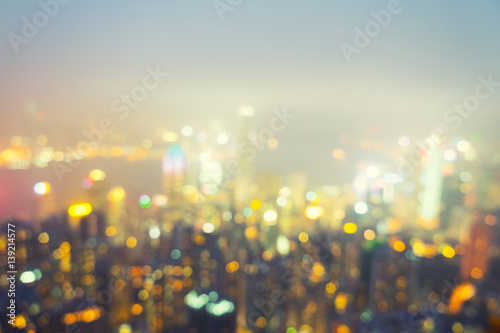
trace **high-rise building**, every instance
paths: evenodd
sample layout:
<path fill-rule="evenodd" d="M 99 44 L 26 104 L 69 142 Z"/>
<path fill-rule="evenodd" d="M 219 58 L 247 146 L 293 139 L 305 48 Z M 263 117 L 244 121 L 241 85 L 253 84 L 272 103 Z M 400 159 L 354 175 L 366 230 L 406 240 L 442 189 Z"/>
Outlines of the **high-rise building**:
<path fill-rule="evenodd" d="M 489 252 L 491 244 L 491 238 L 493 234 L 491 229 L 492 228 L 485 224 L 485 215 L 479 210 L 474 213 L 474 222 L 470 231 L 470 241 L 465 254 L 462 259 L 461 266 L 461 278 L 464 280 L 470 280 L 471 278 L 480 279 L 487 276 L 489 267 Z"/>
<path fill-rule="evenodd" d="M 443 183 L 443 171 L 442 171 L 444 160 L 443 151 L 439 144 L 436 144 L 428 149 L 423 172 L 424 188 L 421 196 L 419 209 L 418 211 L 420 218 L 420 226 L 428 230 L 436 229 L 439 225 L 439 219 L 441 203 L 441 198 Z M 433 138 L 432 141 L 436 142 L 437 138 Z"/>
<path fill-rule="evenodd" d="M 172 144 L 167 151 L 163 158 L 162 164 L 163 176 L 163 192 L 167 195 L 168 199 L 171 204 L 179 204 L 182 198 L 182 186 L 185 185 L 185 181 L 187 176 L 187 172 L 189 168 L 189 163 L 184 150 L 180 144 Z"/>
<path fill-rule="evenodd" d="M 249 189 L 252 182 L 253 170 L 253 160 L 257 151 L 251 144 L 251 139 L 248 137 L 253 126 L 253 117 L 255 113 L 254 109 L 249 106 L 243 106 L 239 108 L 238 113 L 240 117 L 240 124 L 238 136 L 239 136 L 238 145 L 239 152 L 237 161 L 239 169 L 241 170 L 235 178 L 235 185 L 234 194 L 235 206 L 237 210 L 241 210 L 248 202 L 250 198 L 249 193 Z"/>

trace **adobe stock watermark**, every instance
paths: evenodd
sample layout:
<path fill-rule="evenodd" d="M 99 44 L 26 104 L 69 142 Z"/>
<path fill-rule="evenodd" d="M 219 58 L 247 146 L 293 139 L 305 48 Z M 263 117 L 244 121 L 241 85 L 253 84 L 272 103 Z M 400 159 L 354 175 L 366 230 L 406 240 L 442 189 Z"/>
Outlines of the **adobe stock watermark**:
<path fill-rule="evenodd" d="M 387 4 L 386 8 L 378 11 L 372 10 L 370 13 L 373 19 L 369 21 L 364 25 L 363 29 L 357 26 L 354 29 L 354 36 L 353 43 L 341 42 L 339 46 L 348 64 L 352 62 L 352 56 L 355 54 L 360 54 L 362 50 L 369 46 L 373 39 L 379 36 L 383 29 L 387 27 L 392 22 L 393 16 L 400 14 L 404 10 L 399 0 L 390 0 Z"/>
<path fill-rule="evenodd" d="M 145 100 L 150 92 L 159 87 L 159 86 L 170 73 L 164 72 L 160 69 L 160 65 L 157 64 L 155 69 L 148 65 L 145 69 L 147 73 L 143 78 L 141 84 L 134 86 L 129 93 L 124 93 L 119 97 L 112 101 L 110 108 L 112 112 L 118 114 L 118 119 L 123 121 L 130 115 L 130 111 L 137 108 L 141 102 Z M 63 179 L 63 175 L 67 173 L 71 173 L 73 169 L 79 166 L 85 154 L 85 151 L 98 147 L 103 141 L 106 134 L 112 133 L 115 129 L 116 125 L 113 119 L 108 117 L 103 117 L 98 123 L 98 127 L 89 131 L 84 128 L 81 132 L 86 140 L 79 141 L 74 152 L 73 160 L 65 163 L 61 162 L 52 162 L 52 167 L 60 183 Z M 66 149 L 71 151 L 71 147 Z"/>
<path fill-rule="evenodd" d="M 226 12 L 232 12 L 236 8 L 242 4 L 243 0 L 214 0 L 212 3 L 215 10 L 220 20 L 223 21 Z"/>
<path fill-rule="evenodd" d="M 270 120 L 267 127 L 261 128 L 257 133 L 255 139 L 248 139 L 239 143 L 238 148 L 238 156 L 245 159 L 249 162 L 255 159 L 258 151 L 264 150 L 269 140 L 275 137 L 275 134 L 279 133 L 285 130 L 296 117 L 296 115 L 287 111 L 285 106 L 282 110 L 276 109 L 273 112 L 274 116 Z M 225 187 L 228 183 L 242 172 L 243 168 L 237 158 L 234 158 L 226 163 L 226 164 L 222 171 L 222 178 L 220 182 L 220 187 Z"/>
<path fill-rule="evenodd" d="M 481 103 L 490 98 L 497 90 L 500 85 L 500 81 L 495 81 L 491 73 L 486 77 L 480 75 L 477 79 L 479 82 L 475 88 L 474 93 L 464 98 L 462 102 L 454 105 L 443 113 L 443 122 L 437 126 L 429 137 L 422 142 L 416 141 L 417 148 L 413 150 L 406 158 L 400 155 L 395 158 L 395 161 L 398 166 L 400 172 L 405 178 L 414 173 L 416 169 L 421 163 L 420 151 L 428 152 L 433 148 L 441 144 L 444 140 L 446 135 L 450 128 L 454 130 L 458 129 L 462 124 L 465 118 L 467 119 L 480 107 Z"/>
<path fill-rule="evenodd" d="M 72 0 L 40 0 L 38 3 L 41 9 L 33 14 L 30 19 L 25 16 L 21 18 L 23 24 L 20 33 L 8 32 L 7 37 L 15 54 L 19 53 L 19 46 L 22 44 L 26 44 L 38 35 L 39 31 L 49 23 L 50 19 L 55 17 L 60 12 L 61 5 L 65 5 Z"/>

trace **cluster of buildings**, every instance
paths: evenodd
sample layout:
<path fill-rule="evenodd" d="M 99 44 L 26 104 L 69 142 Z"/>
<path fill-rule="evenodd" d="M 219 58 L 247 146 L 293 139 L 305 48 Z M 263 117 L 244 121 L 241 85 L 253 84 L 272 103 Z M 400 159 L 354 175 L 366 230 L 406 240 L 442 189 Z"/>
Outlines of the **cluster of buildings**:
<path fill-rule="evenodd" d="M 227 136 L 217 135 L 218 149 L 196 135 L 197 145 L 167 131 L 163 136 L 162 156 L 158 156 L 159 147 L 151 139 L 142 146 L 158 159 L 158 172 L 163 174 L 162 193 L 130 193 L 123 187 L 110 185 L 105 170 L 94 169 L 81 181 L 87 197 L 60 211 L 57 198 L 49 183 L 42 180 L 33 186 L 37 198 L 36 215 L 31 222 L 5 218 L 17 227 L 16 246 L 19 271 L 16 329 L 23 332 L 118 332 L 122 333 L 169 332 L 318 332 L 471 332 L 498 332 L 500 328 L 500 158 L 471 138 L 458 137 L 430 148 L 418 147 L 420 160 L 411 171 L 391 170 L 386 166 L 360 162 L 353 180 L 345 184 L 310 187 L 305 172 L 286 174 L 254 171 L 252 155 L 239 153 L 238 144 L 232 145 Z M 252 114 L 246 109 L 241 115 L 240 142 L 258 140 L 251 126 Z M 390 155 L 407 156 L 413 152 L 408 140 L 401 138 L 397 149 L 391 150 Z M 0 304 L 6 304 L 7 272 L 0 269 Z M 6 261 L 6 232 L 0 234 L 0 259 Z M 346 151 L 336 147 L 332 156 L 340 162 L 345 158 Z M 8 318 L 1 318 L 1 332 L 9 332 Z M 58 162 L 53 151 L 46 164 Z M 189 128 L 184 128 L 184 137 L 195 136 Z M 275 138 L 269 138 L 268 148 L 276 147 Z"/>

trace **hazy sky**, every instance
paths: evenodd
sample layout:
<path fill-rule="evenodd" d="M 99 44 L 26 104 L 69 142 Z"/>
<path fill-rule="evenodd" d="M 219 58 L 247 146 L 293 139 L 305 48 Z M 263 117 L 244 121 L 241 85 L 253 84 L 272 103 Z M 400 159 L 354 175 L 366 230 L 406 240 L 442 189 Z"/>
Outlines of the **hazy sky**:
<path fill-rule="evenodd" d="M 280 148 L 268 157 L 270 165 L 277 168 L 295 163 L 298 169 L 312 164 L 306 160 L 297 161 L 291 153 L 305 150 L 322 165 L 328 163 L 332 149 L 339 146 L 338 139 L 342 133 L 363 137 L 365 127 L 379 125 L 382 131 L 375 139 L 393 143 L 403 134 L 421 140 L 438 125 L 446 109 L 474 92 L 478 75 L 500 77 L 500 2 L 493 0 L 483 1 L 451 0 L 445 1 L 401 0 L 401 10 L 381 32 L 348 63 L 338 46 L 343 42 L 353 44 L 355 26 L 363 29 L 373 18 L 371 12 L 387 8 L 389 1 L 345 1 L 247 0 L 224 14 L 224 21 L 220 20 L 212 1 L 176 1 L 73 0 L 59 8 L 59 12 L 15 53 L 8 38 L 10 32 L 21 35 L 23 16 L 31 20 L 41 8 L 37 1 L 0 0 L 0 86 L 2 93 L 0 104 L 2 138 L 29 131 L 26 106 L 29 102 L 45 113 L 45 123 L 53 129 L 69 125 L 75 130 L 111 114 L 111 102 L 141 82 L 147 67 L 159 65 L 171 75 L 138 106 L 125 121 L 116 124 L 120 130 L 149 131 L 159 125 L 176 130 L 189 123 L 196 129 L 207 127 L 211 121 L 218 121 L 230 129 L 235 127 L 237 106 L 253 105 L 257 112 L 257 126 L 264 126 L 273 108 L 286 106 L 298 118 L 280 137 Z M 498 134 L 500 91 L 486 101 L 456 132 L 466 134 L 472 131 L 494 136 Z"/>

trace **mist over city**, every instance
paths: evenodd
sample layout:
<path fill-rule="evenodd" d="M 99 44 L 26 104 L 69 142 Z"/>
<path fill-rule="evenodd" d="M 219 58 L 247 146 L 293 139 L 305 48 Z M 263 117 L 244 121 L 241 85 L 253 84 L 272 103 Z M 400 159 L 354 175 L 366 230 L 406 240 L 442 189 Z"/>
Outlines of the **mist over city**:
<path fill-rule="evenodd" d="M 46 0 L 17 2 L 0 0 L 0 222 L 0 332 L 51 333 L 324 333 L 500 332 L 500 105 L 500 3 L 494 2 L 389 0 L 308 2 L 295 0 L 257 1 L 232 0 L 178 1 L 96 1 Z"/>

